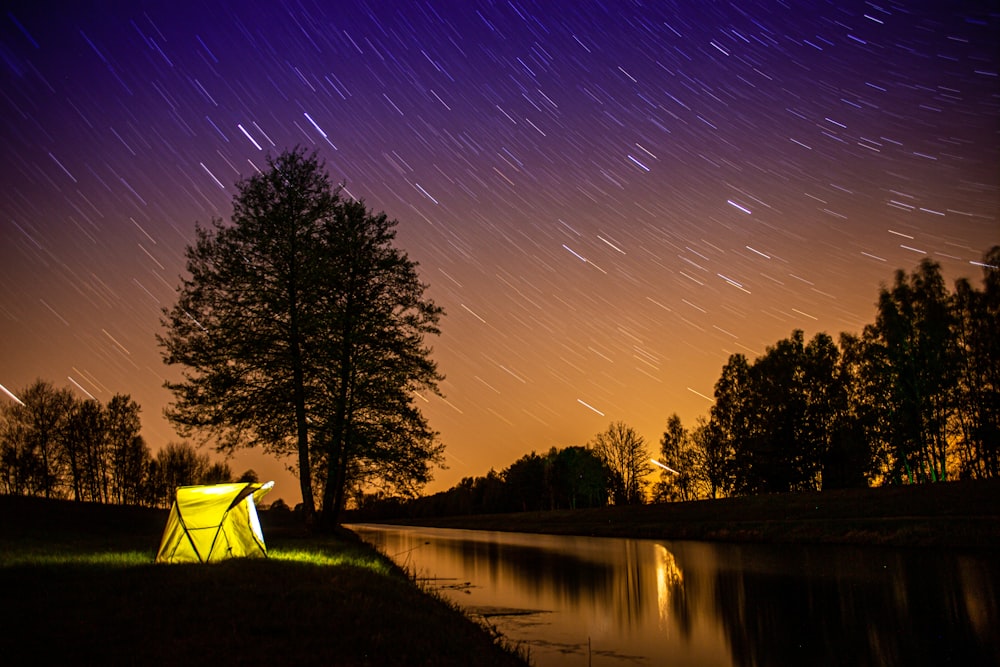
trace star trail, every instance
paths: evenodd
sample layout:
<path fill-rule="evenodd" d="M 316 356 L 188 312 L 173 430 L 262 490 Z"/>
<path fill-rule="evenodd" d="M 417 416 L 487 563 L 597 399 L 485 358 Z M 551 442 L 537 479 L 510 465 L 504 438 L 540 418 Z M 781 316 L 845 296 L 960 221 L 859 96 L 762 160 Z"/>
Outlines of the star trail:
<path fill-rule="evenodd" d="M 172 304 L 196 222 L 229 217 L 236 182 L 264 167 L 266 154 L 298 146 L 317 151 L 345 193 L 400 221 L 396 243 L 418 262 L 430 297 L 447 310 L 433 355 L 445 377 L 442 396 L 417 397 L 448 450 L 431 492 L 505 466 L 529 451 L 584 444 L 615 419 L 631 425 L 654 447 L 671 412 L 690 424 L 707 412 L 719 370 L 732 352 L 755 356 L 793 330 L 857 333 L 872 320 L 879 285 L 928 256 L 941 264 L 948 282 L 965 275 L 980 283 L 982 253 L 1000 241 L 1000 150 L 1000 13 L 995 2 L 492 2 L 218 1 L 59 3 L 9 2 L 0 19 L 0 286 L 0 386 L 15 393 L 38 377 L 106 402 L 115 393 L 129 393 L 143 408 L 143 435 L 154 450 L 178 438 L 160 413 L 170 399 L 156 342 L 161 309 Z M 297 484 L 275 463 L 248 452 L 230 464 L 280 480 L 276 496 L 295 499 Z"/>

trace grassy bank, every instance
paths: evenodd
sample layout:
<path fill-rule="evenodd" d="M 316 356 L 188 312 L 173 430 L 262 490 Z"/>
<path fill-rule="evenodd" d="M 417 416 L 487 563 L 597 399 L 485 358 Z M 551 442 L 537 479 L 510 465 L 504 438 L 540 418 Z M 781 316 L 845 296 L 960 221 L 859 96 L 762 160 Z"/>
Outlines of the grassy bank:
<path fill-rule="evenodd" d="M 157 664 L 438 665 L 524 665 L 522 661 L 499 646 L 489 633 L 441 600 L 424 593 L 386 559 L 349 535 L 325 538 L 308 537 L 292 525 L 272 526 L 263 518 L 271 558 L 235 560 L 209 565 L 156 565 L 152 562 L 167 515 L 161 511 L 0 496 L 0 654 L 39 664 Z"/>
<path fill-rule="evenodd" d="M 786 543 L 823 543 L 918 547 L 969 548 L 1000 549 L 1000 480 L 991 480 L 760 496 L 675 503 L 560 511 L 395 520 L 385 522 L 425 526 L 578 535 L 668 539 Z"/>

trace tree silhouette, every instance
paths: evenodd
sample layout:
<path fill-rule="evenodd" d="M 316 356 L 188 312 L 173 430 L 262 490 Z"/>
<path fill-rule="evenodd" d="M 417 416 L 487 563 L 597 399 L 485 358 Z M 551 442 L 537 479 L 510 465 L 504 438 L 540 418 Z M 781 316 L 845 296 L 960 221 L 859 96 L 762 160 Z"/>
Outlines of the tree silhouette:
<path fill-rule="evenodd" d="M 946 288 L 938 264 L 925 259 L 911 275 L 897 270 L 892 288 L 883 287 L 879 294 L 876 322 L 865 330 L 871 343 L 875 346 L 881 362 L 876 374 L 882 384 L 889 434 L 888 440 L 892 478 L 913 481 L 934 481 L 947 479 L 947 423 L 957 381 L 958 351 L 953 333 L 955 324 Z"/>
<path fill-rule="evenodd" d="M 736 490 L 738 482 L 741 487 L 746 470 L 742 461 L 737 461 L 737 449 L 742 447 L 741 440 L 750 436 L 751 413 L 748 403 L 749 365 L 744 355 L 737 353 L 729 357 L 716 384 L 714 393 L 715 401 L 710 411 L 710 427 L 705 443 L 708 449 L 706 455 L 712 466 L 711 483 L 713 497 L 720 493 L 728 495 Z"/>
<path fill-rule="evenodd" d="M 171 442 L 159 451 L 151 463 L 146 484 L 147 494 L 146 503 L 156 506 L 169 506 L 172 501 L 177 487 L 201 484 L 207 484 L 231 481 L 231 473 L 225 464 L 212 464 L 207 453 L 200 452 L 188 442 Z"/>
<path fill-rule="evenodd" d="M 325 463 L 324 515 L 330 519 L 340 514 L 349 487 L 368 484 L 382 485 L 409 496 L 430 479 L 431 465 L 440 463 L 443 448 L 414 402 L 415 391 L 436 391 L 440 378 L 424 337 L 439 333 L 437 324 L 443 311 L 423 295 L 426 287 L 419 279 L 416 263 L 394 245 L 396 221 L 383 214 L 372 214 L 361 201 L 344 201 L 335 206 L 333 219 L 323 227 L 323 248 L 328 269 L 319 276 L 330 330 L 330 344 L 321 348 L 323 391 L 319 398 L 327 418 L 319 432 L 318 458 Z"/>
<path fill-rule="evenodd" d="M 680 417 L 675 413 L 668 418 L 666 428 L 660 440 L 660 463 L 668 466 L 670 470 L 660 469 L 659 480 L 655 486 L 654 499 L 661 501 L 683 501 L 695 499 L 696 494 L 696 484 L 699 466 L 703 465 L 699 459 L 699 450 L 695 447 L 690 434 L 683 426 Z"/>
<path fill-rule="evenodd" d="M 317 274 L 322 271 L 321 229 L 332 217 L 338 198 L 316 157 L 296 151 L 268 159 L 268 170 L 237 184 L 231 227 L 213 219 L 210 228 L 197 227 L 195 244 L 186 248 L 188 277 L 182 281 L 175 307 L 164 312 L 166 333 L 158 337 L 165 363 L 183 366 L 183 381 L 166 383 L 176 397 L 167 414 L 185 436 L 198 431 L 217 438 L 218 447 L 225 450 L 256 445 L 281 456 L 295 454 L 305 512 L 310 518 L 314 510 L 308 416 L 321 389 L 312 353 L 326 342 Z"/>
<path fill-rule="evenodd" d="M 828 448 L 822 460 L 822 489 L 866 487 L 874 476 L 874 451 L 873 444 L 876 440 L 877 426 L 880 419 L 880 405 L 875 402 L 871 389 L 872 380 L 867 370 L 870 366 L 869 353 L 871 349 L 858 335 L 841 334 L 839 341 L 840 352 L 836 374 L 837 390 L 830 399 L 836 402 L 828 411 L 834 422 Z"/>
<path fill-rule="evenodd" d="M 696 489 L 704 489 L 703 493 L 710 498 L 717 498 L 732 486 L 731 480 L 732 468 L 732 452 L 726 441 L 721 437 L 718 426 L 704 417 L 699 417 L 690 435 L 693 452 L 692 456 Z M 700 491 L 695 495 L 703 495 Z"/>
<path fill-rule="evenodd" d="M 137 504 L 141 495 L 143 476 L 148 466 L 149 452 L 140 435 L 141 425 L 139 415 L 141 407 L 127 395 L 116 394 L 108 403 L 105 409 L 105 420 L 110 468 L 111 487 L 109 501 L 121 504 Z"/>
<path fill-rule="evenodd" d="M 278 456 L 294 455 L 307 519 L 315 512 L 314 494 L 321 495 L 325 521 L 335 524 L 349 485 L 380 482 L 411 492 L 430 477 L 430 465 L 440 461 L 441 449 L 413 401 L 415 390 L 435 390 L 439 377 L 422 338 L 437 331 L 440 309 L 424 298 L 414 263 L 393 246 L 395 220 L 369 213 L 362 202 L 342 201 L 316 155 L 294 150 L 269 159 L 267 170 L 238 183 L 231 226 L 215 219 L 209 229 L 197 228 L 195 244 L 187 249 L 188 278 L 182 282 L 176 305 L 165 313 L 165 334 L 159 338 L 165 362 L 182 366 L 183 380 L 168 383 L 176 398 L 167 414 L 185 436 L 200 431 L 224 450 L 257 445 Z"/>
<path fill-rule="evenodd" d="M 75 402 L 68 417 L 66 435 L 63 441 L 63 449 L 70 480 L 74 500 L 82 501 L 105 502 L 107 498 L 107 486 L 106 453 L 107 433 L 104 409 L 99 402 L 93 399 Z"/>
<path fill-rule="evenodd" d="M 66 459 L 62 451 L 67 424 L 74 398 L 68 389 L 57 389 L 50 383 L 39 379 L 22 391 L 20 401 L 13 403 L 4 403 L 0 426 L 0 465 L 3 469 L 3 486 L 6 493 L 52 497 L 63 497 L 66 478 Z"/>
<path fill-rule="evenodd" d="M 954 430 L 960 434 L 961 476 L 979 478 L 1000 476 L 1000 267 L 1000 246 L 994 246 L 983 258 L 983 290 L 976 290 L 965 278 L 957 281 L 953 300 L 955 315 L 956 341 L 960 354 L 960 362 L 958 371 L 957 412 Z"/>
<path fill-rule="evenodd" d="M 644 501 L 643 489 L 644 477 L 652 471 L 649 455 L 645 447 L 644 439 L 632 428 L 619 421 L 610 424 L 608 429 L 596 435 L 592 447 L 595 454 L 602 460 L 609 471 L 611 479 L 611 495 L 615 504 L 638 504 Z"/>
<path fill-rule="evenodd" d="M 605 504 L 608 493 L 608 471 L 594 451 L 583 446 L 571 446 L 558 450 L 552 447 L 545 461 L 545 476 L 548 492 L 550 509 L 572 509 L 588 507 L 599 507 Z"/>

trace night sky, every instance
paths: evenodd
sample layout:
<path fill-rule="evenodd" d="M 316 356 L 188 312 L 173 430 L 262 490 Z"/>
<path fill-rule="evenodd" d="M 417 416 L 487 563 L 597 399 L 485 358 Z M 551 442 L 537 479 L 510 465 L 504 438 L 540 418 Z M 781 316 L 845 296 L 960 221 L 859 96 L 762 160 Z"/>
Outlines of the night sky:
<path fill-rule="evenodd" d="M 754 356 L 794 330 L 857 333 L 874 319 L 878 286 L 928 256 L 942 265 L 949 284 L 962 275 L 980 282 L 982 253 L 1000 240 L 1000 63 L 1000 8 L 996 2 L 430 2 L 182 1 L 174 2 L 7 2 L 0 18 L 0 384 L 16 393 L 39 377 L 105 402 L 115 393 L 128 393 L 143 406 L 143 434 L 153 451 L 178 437 L 160 414 L 170 395 L 161 385 L 168 375 L 155 342 L 162 308 L 172 304 L 196 221 L 230 217 L 236 181 L 265 166 L 265 156 L 298 146 L 317 150 L 346 192 L 399 221 L 397 244 L 417 260 L 430 297 L 447 310 L 433 354 L 445 376 L 443 398 L 424 396 L 419 402 L 446 446 L 448 470 L 438 471 L 430 492 L 508 465 L 527 452 L 583 444 L 616 420 L 634 426 L 654 451 L 668 416 L 676 411 L 688 427 L 710 408 L 714 382 L 730 353 Z M 245 453 L 229 463 L 237 474 L 249 467 L 279 482 L 274 497 L 297 500 L 297 483 L 275 463 Z"/>

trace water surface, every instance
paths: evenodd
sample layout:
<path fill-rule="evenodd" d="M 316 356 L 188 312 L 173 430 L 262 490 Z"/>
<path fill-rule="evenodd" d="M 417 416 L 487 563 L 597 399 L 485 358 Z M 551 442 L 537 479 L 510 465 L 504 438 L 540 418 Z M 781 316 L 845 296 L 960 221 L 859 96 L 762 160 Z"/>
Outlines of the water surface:
<path fill-rule="evenodd" d="M 354 524 L 351 528 L 425 583 L 529 650 L 532 662 L 539 667 L 569 665 L 774 666 L 801 665 L 1000 665 L 1000 572 L 994 558 L 982 554 L 876 548 L 748 545 L 560 536 Z"/>

